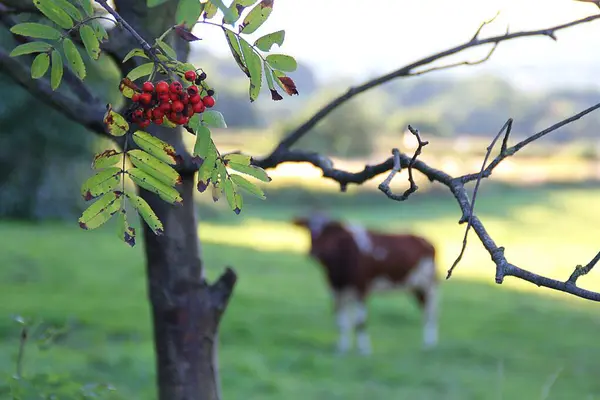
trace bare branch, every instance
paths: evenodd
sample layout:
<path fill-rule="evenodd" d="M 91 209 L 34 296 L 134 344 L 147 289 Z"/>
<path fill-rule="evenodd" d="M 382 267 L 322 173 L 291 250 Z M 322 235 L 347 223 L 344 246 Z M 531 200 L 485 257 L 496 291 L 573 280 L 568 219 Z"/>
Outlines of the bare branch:
<path fill-rule="evenodd" d="M 499 9 L 493 18 L 490 19 L 481 23 L 481 24 L 472 38 L 471 41 L 473 41 L 477 40 L 482 29 L 486 26 L 490 24 L 499 16 L 500 12 Z"/>
<path fill-rule="evenodd" d="M 483 161 L 473 193 L 473 197 L 468 215 L 468 221 L 464 236 L 461 250 L 459 255 L 455 260 L 447 273 L 446 279 L 450 278 L 454 269 L 461 260 L 467 245 L 467 239 L 472 220 L 476 198 L 481 180 L 483 176 L 483 172 L 488 159 L 497 141 L 504 131 L 506 131 L 505 138 L 503 141 L 503 147 L 512 129 L 512 118 L 509 118 L 487 148 L 487 151 Z M 464 222 L 464 216 L 459 223 Z"/>
<path fill-rule="evenodd" d="M 600 252 L 584 267 L 580 266 L 582 265 L 577 265 L 575 269 L 567 281 L 567 283 L 569 283 L 575 285 L 578 278 L 590 272 L 600 260 Z"/>
<path fill-rule="evenodd" d="M 391 172 L 389 175 L 378 187 L 387 197 L 397 201 L 406 201 L 410 195 L 418 190 L 418 187 L 413 179 L 412 169 L 417 158 L 421 153 L 423 147 L 430 143 L 427 141 L 422 141 L 418 131 L 408 124 L 409 131 L 418 139 L 418 146 L 413 156 L 408 165 L 408 172 L 409 176 L 408 178 L 410 186 L 402 195 L 397 195 L 393 193 L 389 185 L 394 176 L 401 170 L 400 153 L 398 149 L 392 149 L 393 159 L 393 167 Z"/>
<path fill-rule="evenodd" d="M 567 23 L 544 29 L 507 33 L 503 35 L 490 37 L 485 39 L 472 39 L 462 44 L 421 59 L 394 71 L 367 82 L 359 86 L 351 88 L 346 92 L 333 100 L 298 127 L 287 135 L 265 159 L 265 163 L 270 164 L 267 160 L 277 153 L 281 153 L 282 150 L 288 149 L 320 121 L 334 110 L 357 95 L 362 93 L 372 88 L 397 78 L 407 77 L 414 73 L 415 69 L 456 54 L 468 49 L 488 44 L 498 44 L 501 42 L 524 37 L 541 36 L 545 36 L 556 39 L 555 32 L 585 23 L 593 21 L 600 18 L 600 13 Z M 464 65 L 464 63 L 460 63 L 454 66 L 460 65 Z"/>

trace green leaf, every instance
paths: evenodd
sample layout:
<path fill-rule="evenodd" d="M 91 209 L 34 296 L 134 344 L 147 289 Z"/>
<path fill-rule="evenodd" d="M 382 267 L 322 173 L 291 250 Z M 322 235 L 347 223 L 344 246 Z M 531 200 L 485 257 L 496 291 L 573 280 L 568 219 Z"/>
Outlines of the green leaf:
<path fill-rule="evenodd" d="M 273 10 L 273 6 L 274 0 L 263 0 L 252 9 L 244 19 L 242 25 L 241 23 L 239 33 L 250 34 L 256 31 L 267 19 Z"/>
<path fill-rule="evenodd" d="M 196 139 L 193 152 L 193 155 L 199 157 L 203 159 L 206 158 L 209 153 L 212 144 L 211 134 L 210 130 L 206 127 L 201 124 L 196 131 Z"/>
<path fill-rule="evenodd" d="M 205 3 L 202 3 L 198 0 L 179 0 L 178 6 L 176 12 L 176 24 L 183 24 L 190 30 L 199 19 L 201 14 L 205 6 Z"/>
<path fill-rule="evenodd" d="M 209 0 L 209 2 L 214 4 L 217 8 L 221 10 L 221 11 L 224 15 L 224 19 L 229 20 L 234 19 L 234 15 L 230 9 L 224 4 L 222 0 Z"/>
<path fill-rule="evenodd" d="M 148 57 L 143 50 L 144 49 L 139 48 L 135 48 L 133 49 L 127 53 L 127 55 L 123 58 L 122 63 L 124 63 L 134 56 L 141 57 L 148 59 Z"/>
<path fill-rule="evenodd" d="M 229 162 L 228 167 L 234 170 L 245 174 L 250 175 L 264 182 L 269 182 L 272 180 L 262 168 L 252 165 L 246 165 L 233 162 Z"/>
<path fill-rule="evenodd" d="M 296 60 L 292 57 L 287 55 L 279 54 L 271 54 L 266 57 L 266 61 L 275 69 L 288 72 L 294 72 L 297 68 L 297 64 Z"/>
<path fill-rule="evenodd" d="M 152 231 L 157 235 L 162 235 L 164 232 L 163 224 L 162 223 L 149 205 L 143 198 L 132 193 L 127 192 L 126 195 L 130 201 L 132 205 L 138 212 Z"/>
<path fill-rule="evenodd" d="M 255 46 L 261 50 L 266 52 L 270 51 L 271 47 L 276 43 L 280 48 L 284 42 L 285 36 L 285 30 L 280 30 L 263 36 L 258 39 L 254 42 L 254 46 Z"/>
<path fill-rule="evenodd" d="M 168 1 L 169 0 L 147 0 L 147 6 L 150 8 L 152 8 L 162 4 Z"/>
<path fill-rule="evenodd" d="M 223 116 L 219 111 L 213 110 L 207 110 L 203 112 L 203 123 L 210 127 L 221 128 L 227 128 L 227 125 Z"/>
<path fill-rule="evenodd" d="M 74 23 L 72 19 L 67 12 L 66 12 L 54 2 L 51 0 L 33 0 L 34 5 L 49 19 L 53 22 L 59 26 L 64 29 L 69 29 L 73 27 Z"/>
<path fill-rule="evenodd" d="M 22 44 L 14 48 L 9 55 L 12 57 L 20 56 L 22 55 L 35 53 L 46 52 L 54 48 L 49 44 L 45 42 L 37 41 L 33 41 L 35 42 L 30 42 Z"/>
<path fill-rule="evenodd" d="M 182 178 L 172 167 L 148 153 L 138 149 L 127 151 L 132 164 L 167 185 L 172 186 L 182 183 Z"/>
<path fill-rule="evenodd" d="M 236 192 L 233 183 L 230 179 L 224 179 L 223 181 L 222 188 L 228 203 L 233 211 L 238 215 L 241 211 L 240 205 L 237 201 Z"/>
<path fill-rule="evenodd" d="M 276 101 L 280 100 L 284 99 L 283 98 L 275 88 L 274 85 L 274 80 L 271 69 L 265 66 L 264 73 L 265 71 L 266 82 L 267 80 L 268 87 L 271 93 L 272 100 Z"/>
<path fill-rule="evenodd" d="M 109 167 L 97 173 L 86 180 L 81 187 L 81 196 L 87 201 L 105 194 L 115 189 L 119 185 L 122 169 L 119 167 Z"/>
<path fill-rule="evenodd" d="M 35 38 L 54 40 L 58 40 L 61 36 L 60 31 L 50 26 L 38 23 L 21 23 L 11 27 L 10 31 L 14 34 Z"/>
<path fill-rule="evenodd" d="M 78 221 L 81 228 L 85 230 L 91 230 L 97 228 L 106 222 L 116 213 L 121 209 L 122 201 L 122 192 L 114 191 L 105 194 L 83 211 L 82 215 Z"/>
<path fill-rule="evenodd" d="M 94 11 L 92 3 L 92 0 L 77 0 L 77 1 L 81 6 L 86 14 L 86 15 L 90 17 L 94 15 Z"/>
<path fill-rule="evenodd" d="M 227 161 L 232 162 L 239 164 L 250 165 L 251 160 L 251 156 L 243 154 L 239 154 L 236 153 L 232 154 L 227 154 L 222 158 Z"/>
<path fill-rule="evenodd" d="M 203 17 L 206 19 L 212 19 L 216 14 L 218 10 L 218 8 L 213 2 L 209 1 L 205 4 L 204 9 L 204 13 Z"/>
<path fill-rule="evenodd" d="M 48 53 L 39 53 L 34 59 L 32 63 L 31 70 L 31 77 L 34 79 L 38 79 L 44 76 L 48 70 L 50 63 L 50 57 Z"/>
<path fill-rule="evenodd" d="M 139 130 L 133 133 L 133 141 L 141 148 L 167 164 L 173 165 L 177 164 L 178 157 L 175 151 L 174 147 L 144 131 Z"/>
<path fill-rule="evenodd" d="M 156 42 L 161 49 L 165 52 L 165 54 L 173 59 L 177 59 L 177 56 L 175 50 L 170 46 L 162 40 L 156 39 Z"/>
<path fill-rule="evenodd" d="M 257 0 L 234 0 L 228 8 L 232 16 L 228 18 L 226 17 L 223 18 L 223 22 L 229 24 L 234 25 L 240 17 L 244 9 L 255 4 Z"/>
<path fill-rule="evenodd" d="M 214 145 L 211 141 L 206 155 L 201 166 L 198 171 L 198 181 L 197 188 L 200 193 L 204 192 L 209 184 L 211 180 L 215 183 L 213 176 L 217 170 L 216 162 L 218 155 L 216 149 Z"/>
<path fill-rule="evenodd" d="M 251 102 L 255 101 L 259 95 L 262 83 L 262 62 L 260 56 L 257 54 L 246 40 L 240 38 L 241 49 L 248 69 L 250 74 L 250 79 L 249 96 Z"/>
<path fill-rule="evenodd" d="M 95 155 L 92 164 L 92 169 L 100 169 L 108 167 L 113 165 L 122 160 L 122 153 L 117 151 L 113 149 L 109 149 Z"/>
<path fill-rule="evenodd" d="M 230 30 L 223 27 L 223 30 L 226 37 L 226 40 L 230 49 L 234 59 L 242 71 L 250 78 L 250 73 L 245 63 L 240 45 L 238 38 L 235 33 Z"/>
<path fill-rule="evenodd" d="M 133 81 L 134 81 L 142 77 L 149 76 L 152 72 L 154 67 L 154 63 L 152 62 L 148 62 L 150 63 L 145 63 L 138 66 L 132 69 L 127 75 L 127 77 Z"/>
<path fill-rule="evenodd" d="M 93 20 L 92 22 L 91 20 L 91 25 L 94 30 L 96 36 L 99 41 L 102 42 L 105 40 L 108 40 L 108 34 L 106 30 L 103 25 L 99 22 L 95 20 Z"/>
<path fill-rule="evenodd" d="M 245 178 L 243 176 L 235 174 L 230 174 L 231 179 L 236 185 L 250 193 L 264 200 L 266 198 L 262 189 Z"/>
<path fill-rule="evenodd" d="M 72 40 L 66 37 L 63 41 L 63 46 L 66 58 L 69 66 L 74 73 L 82 80 L 86 77 L 86 70 L 85 65 L 81 56 L 78 50 Z"/>
<path fill-rule="evenodd" d="M 124 242 L 132 247 L 136 246 L 135 245 L 135 229 L 130 226 L 127 220 L 127 217 L 125 209 L 121 209 L 119 217 L 118 235 Z"/>
<path fill-rule="evenodd" d="M 55 3 L 56 3 L 56 5 L 64 11 L 72 18 L 76 21 L 82 21 L 83 19 L 81 12 L 72 4 L 67 0 L 50 0 Z"/>
<path fill-rule="evenodd" d="M 100 47 L 99 42 L 96 36 L 94 31 L 89 25 L 84 25 L 80 27 L 79 31 L 81 39 L 88 54 L 92 59 L 98 59 L 100 55 Z"/>
<path fill-rule="evenodd" d="M 123 116 L 113 110 L 111 105 L 109 103 L 107 111 L 104 116 L 104 120 L 103 121 L 107 127 L 109 133 L 114 136 L 123 136 L 129 129 L 129 125 Z"/>
<path fill-rule="evenodd" d="M 165 201 L 171 204 L 181 204 L 183 200 L 181 196 L 177 190 L 164 184 L 164 183 L 145 172 L 139 168 L 131 168 L 126 171 L 130 177 L 138 186 L 156 194 Z"/>
<path fill-rule="evenodd" d="M 63 61 L 61 53 L 57 50 L 53 50 L 51 54 L 51 84 L 52 90 L 56 90 L 59 86 L 63 76 Z"/>

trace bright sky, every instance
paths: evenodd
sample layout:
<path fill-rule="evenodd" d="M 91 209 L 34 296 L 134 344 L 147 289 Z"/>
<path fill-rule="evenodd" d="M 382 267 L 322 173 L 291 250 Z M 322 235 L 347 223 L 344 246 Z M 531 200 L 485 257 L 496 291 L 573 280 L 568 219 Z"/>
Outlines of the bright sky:
<path fill-rule="evenodd" d="M 492 25 L 485 28 L 482 36 L 502 33 L 509 23 L 511 31 L 538 29 L 591 15 L 599 11 L 595 5 L 571 0 L 378 0 L 324 0 L 313 2 L 276 0 L 274 10 L 268 21 L 259 30 L 258 36 L 280 29 L 286 29 L 286 38 L 281 51 L 313 66 L 321 79 L 333 74 L 354 75 L 362 82 L 361 76 L 389 71 L 434 52 L 463 42 L 473 35 L 481 21 L 491 18 L 500 10 L 500 15 Z M 484 67 L 475 67 L 479 71 L 511 66 L 510 76 L 535 85 L 536 78 L 552 71 L 552 76 L 562 75 L 567 79 L 579 78 L 585 69 L 595 66 L 600 70 L 599 46 L 600 42 L 600 20 L 558 32 L 558 43 L 544 37 L 519 39 L 501 44 L 491 60 Z M 214 27 L 201 26 L 197 33 L 206 39 L 199 44 L 222 54 L 229 54 L 219 29 Z M 470 60 L 486 53 L 485 47 L 467 53 Z"/>

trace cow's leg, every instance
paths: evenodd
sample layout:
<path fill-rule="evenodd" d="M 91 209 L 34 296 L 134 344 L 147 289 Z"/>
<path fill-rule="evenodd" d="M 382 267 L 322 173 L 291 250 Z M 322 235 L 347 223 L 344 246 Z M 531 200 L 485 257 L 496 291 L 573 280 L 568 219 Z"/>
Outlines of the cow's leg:
<path fill-rule="evenodd" d="M 361 354 L 366 355 L 370 355 L 372 350 L 371 347 L 371 343 L 369 335 L 367 331 L 367 327 L 368 311 L 364 295 L 359 297 L 356 303 L 355 325 L 357 340 L 357 344 L 358 350 Z"/>
<path fill-rule="evenodd" d="M 334 292 L 334 310 L 339 337 L 337 345 L 337 349 L 339 353 L 346 353 L 350 348 L 352 344 L 352 338 L 354 321 L 352 313 L 352 306 L 355 300 L 355 293 L 352 291 L 347 289 Z"/>
<path fill-rule="evenodd" d="M 438 341 L 438 289 L 437 284 L 434 283 L 425 288 L 419 288 L 414 291 L 416 297 L 423 312 L 423 344 L 425 348 L 431 348 L 436 346 Z"/>

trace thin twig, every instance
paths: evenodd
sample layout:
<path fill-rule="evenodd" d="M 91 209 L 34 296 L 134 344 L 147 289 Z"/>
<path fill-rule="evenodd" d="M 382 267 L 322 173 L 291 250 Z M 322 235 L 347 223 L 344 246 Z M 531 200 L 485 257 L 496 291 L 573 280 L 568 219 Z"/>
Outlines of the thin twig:
<path fill-rule="evenodd" d="M 461 66 L 472 66 L 476 65 L 481 64 L 489 60 L 495 51 L 499 43 L 494 43 L 491 49 L 486 56 L 476 61 L 465 61 L 453 63 L 446 65 L 435 67 L 428 68 L 423 70 L 410 73 L 406 76 L 419 76 L 424 74 L 442 70 L 454 68 Z"/>
<path fill-rule="evenodd" d="M 473 41 L 477 40 L 481 31 L 485 26 L 490 24 L 499 16 L 500 12 L 500 10 L 498 10 L 494 17 L 486 21 L 482 22 L 474 35 L 471 40 L 472 41 Z"/>
<path fill-rule="evenodd" d="M 596 256 L 584 267 L 577 265 L 575 269 L 567 281 L 568 284 L 576 285 L 578 278 L 589 273 L 593 269 L 600 259 L 600 252 L 598 252 Z"/>
<path fill-rule="evenodd" d="M 509 118 L 487 148 L 487 152 L 486 152 L 473 193 L 470 210 L 468 216 L 467 225 L 463 239 L 462 247 L 460 253 L 447 272 L 446 280 L 450 278 L 454 269 L 458 264 L 462 258 L 466 249 L 468 234 L 469 230 L 471 227 L 471 223 L 474 212 L 475 202 L 479 187 L 487 161 L 496 142 L 506 129 L 505 139 L 509 135 L 512 128 L 512 118 Z M 460 222 L 464 222 L 464 215 Z"/>

